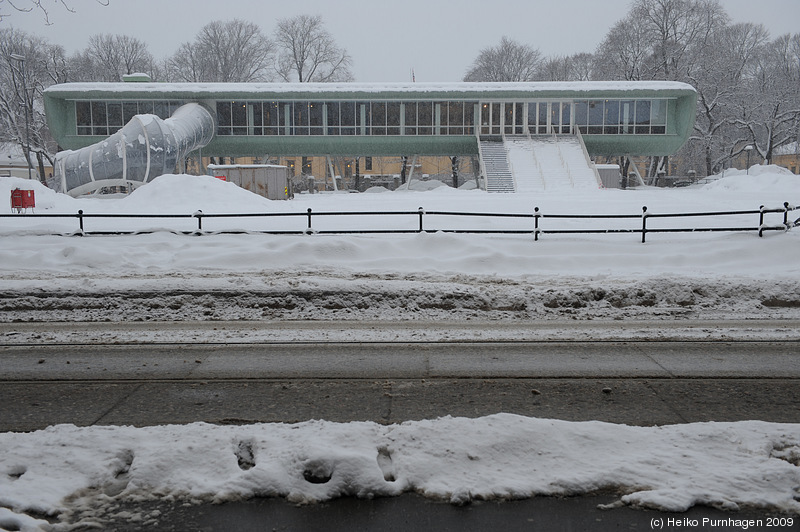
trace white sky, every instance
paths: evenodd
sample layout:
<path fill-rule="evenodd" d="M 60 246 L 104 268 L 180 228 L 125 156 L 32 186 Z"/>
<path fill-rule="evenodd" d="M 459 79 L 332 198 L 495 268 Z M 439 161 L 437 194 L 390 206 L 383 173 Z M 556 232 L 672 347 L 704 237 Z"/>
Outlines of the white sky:
<path fill-rule="evenodd" d="M 181 43 L 193 40 L 199 29 L 211 21 L 238 18 L 259 23 L 268 35 L 272 33 L 277 19 L 301 14 L 322 15 L 329 29 L 339 44 L 347 49 L 353 58 L 353 70 L 357 81 L 370 82 L 409 81 L 412 67 L 418 81 L 459 81 L 480 50 L 498 43 L 503 35 L 538 48 L 546 55 L 565 55 L 581 52 L 593 52 L 611 26 L 627 13 L 631 0 L 565 0 L 523 3 L 518 0 L 459 0 L 405 0 L 401 2 L 365 2 L 361 0 L 300 0 L 265 3 L 261 0 L 228 0 L 224 2 L 193 0 L 111 0 L 109 7 L 102 7 L 93 0 L 66 0 L 77 12 L 70 13 L 54 3 L 50 11 L 51 26 L 46 26 L 41 15 L 14 13 L 1 23 L 40 35 L 72 52 L 84 48 L 90 35 L 100 33 L 132 35 L 146 42 L 154 56 L 161 58 L 171 55 Z M 800 2 L 793 0 L 724 0 L 722 4 L 735 22 L 763 23 L 774 36 L 800 31 Z M 8 13 L 9 7 L 0 1 L 1 12 Z"/>

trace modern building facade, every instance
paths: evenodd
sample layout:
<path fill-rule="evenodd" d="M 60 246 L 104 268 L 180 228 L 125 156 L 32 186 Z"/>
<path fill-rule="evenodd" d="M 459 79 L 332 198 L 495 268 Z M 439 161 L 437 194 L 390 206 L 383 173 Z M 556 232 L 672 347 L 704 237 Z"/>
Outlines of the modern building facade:
<path fill-rule="evenodd" d="M 265 162 L 276 157 L 325 157 L 329 161 L 325 173 L 334 173 L 332 157 L 467 157 L 476 159 L 483 185 L 487 190 L 503 171 L 494 171 L 483 149 L 495 148 L 513 137 L 518 142 L 528 139 L 535 159 L 537 140 L 577 139 L 588 160 L 600 156 L 671 155 L 683 145 L 693 128 L 696 94 L 692 86 L 674 82 L 479 83 L 404 84 L 182 84 L 146 83 L 80 83 L 56 85 L 45 90 L 45 108 L 51 132 L 62 149 L 84 151 L 82 156 L 59 156 L 56 173 L 64 190 L 91 191 L 104 182 L 139 184 L 155 177 L 152 172 L 133 169 L 149 161 L 156 152 L 176 150 L 178 171 L 189 153 L 206 157 L 257 157 Z M 159 118 L 137 125 L 136 133 L 118 136 L 109 148 L 108 138 L 142 115 Z M 518 190 L 517 177 L 512 169 L 509 191 Z M 213 134 L 207 138 L 208 116 L 213 119 Z M 534 166 L 547 173 L 540 160 L 547 159 L 544 152 Z M 193 126 L 202 129 L 202 135 L 192 131 Z M 183 142 L 183 137 L 192 137 L 192 142 Z"/>

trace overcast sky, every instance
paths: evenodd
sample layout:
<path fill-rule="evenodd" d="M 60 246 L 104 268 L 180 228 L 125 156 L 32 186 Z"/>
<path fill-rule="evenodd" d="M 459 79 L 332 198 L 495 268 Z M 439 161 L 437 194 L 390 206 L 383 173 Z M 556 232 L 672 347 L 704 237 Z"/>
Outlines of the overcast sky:
<path fill-rule="evenodd" d="M 90 35 L 101 33 L 130 35 L 146 42 L 155 58 L 165 58 L 173 53 L 181 43 L 192 41 L 203 26 L 214 20 L 241 19 L 259 24 L 268 36 L 272 34 L 277 19 L 303 14 L 321 15 L 339 45 L 347 49 L 353 59 L 353 72 L 358 82 L 409 82 L 413 68 L 417 81 L 459 81 L 481 49 L 497 44 L 503 35 L 539 49 L 546 56 L 593 52 L 611 26 L 627 13 L 631 0 L 556 0 L 546 1 L 498 0 L 398 0 L 392 2 L 361 0 L 295 0 L 284 2 L 266 2 L 262 0 L 110 0 L 109 7 L 102 7 L 94 0 L 65 0 L 76 12 L 71 13 L 50 1 L 50 27 L 39 13 L 19 14 L 1 4 L 3 13 L 12 13 L 0 25 L 11 26 L 45 37 L 52 43 L 63 45 L 69 53 L 85 48 Z M 723 0 L 722 4 L 734 22 L 763 23 L 773 36 L 800 32 L 800 0 Z"/>

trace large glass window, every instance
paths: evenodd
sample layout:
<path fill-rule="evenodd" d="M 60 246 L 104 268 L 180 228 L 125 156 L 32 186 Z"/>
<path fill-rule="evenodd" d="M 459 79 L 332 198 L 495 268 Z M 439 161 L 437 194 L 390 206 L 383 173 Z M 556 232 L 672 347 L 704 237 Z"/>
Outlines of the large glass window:
<path fill-rule="evenodd" d="M 548 128 L 548 115 L 549 117 L 548 108 L 549 104 L 545 102 L 541 102 L 538 104 L 537 125 L 537 130 L 538 134 L 545 134 L 549 133 Z"/>
<path fill-rule="evenodd" d="M 635 109 L 635 105 L 634 101 L 626 100 L 620 101 L 619 111 L 620 133 L 625 134 L 630 134 L 634 133 L 633 122 L 633 117 Z"/>
<path fill-rule="evenodd" d="M 481 105 L 481 134 L 497 135 L 501 133 L 501 121 L 503 117 L 501 113 L 501 103 L 485 103 Z"/>
<path fill-rule="evenodd" d="M 107 105 L 107 113 L 108 127 L 114 132 L 116 131 L 124 125 L 123 121 L 122 104 L 121 102 L 109 102 Z"/>
<path fill-rule="evenodd" d="M 341 135 L 355 135 L 356 131 L 355 127 L 357 123 L 357 106 L 355 102 L 341 102 L 340 106 L 340 115 Z"/>
<path fill-rule="evenodd" d="M 603 134 L 604 112 L 604 102 L 601 100 L 590 100 L 588 103 L 588 134 Z"/>
<path fill-rule="evenodd" d="M 294 112 L 293 116 L 294 120 L 294 130 L 293 134 L 298 135 L 308 135 L 310 125 L 309 106 L 309 102 L 294 102 L 293 107 Z"/>
<path fill-rule="evenodd" d="M 514 103 L 504 103 L 504 121 L 503 128 L 505 134 L 514 134 Z"/>
<path fill-rule="evenodd" d="M 328 129 L 326 134 L 335 136 L 340 135 L 340 107 L 338 102 L 326 102 L 325 104 L 327 124 Z"/>
<path fill-rule="evenodd" d="M 76 114 L 77 134 L 80 135 L 92 135 L 91 102 L 80 101 L 75 103 Z"/>
<path fill-rule="evenodd" d="M 667 100 L 653 100 L 651 104 L 651 134 L 666 134 L 667 112 Z"/>
<path fill-rule="evenodd" d="M 248 102 L 248 119 L 251 124 L 249 128 L 249 134 L 259 136 L 264 135 L 264 122 L 263 103 L 259 102 Z"/>
<path fill-rule="evenodd" d="M 92 135 L 97 135 L 108 136 L 106 105 L 106 102 L 91 102 L 91 108 L 92 122 L 93 126 L 92 131 Z"/>
<path fill-rule="evenodd" d="M 637 100 L 635 103 L 635 134 L 650 134 L 650 124 L 651 102 L 648 100 Z"/>
<path fill-rule="evenodd" d="M 420 135 L 432 135 L 433 131 L 433 102 L 419 102 L 417 107 L 418 133 Z"/>
<path fill-rule="evenodd" d="M 401 102 L 387 102 L 386 115 L 387 135 L 400 135 L 401 117 Z"/>
<path fill-rule="evenodd" d="M 232 129 L 233 135 L 247 135 L 248 131 L 248 119 L 247 106 L 245 102 L 232 102 L 231 107 Z"/>
<path fill-rule="evenodd" d="M 371 135 L 386 135 L 386 102 L 373 102 L 371 105 Z"/>
<path fill-rule="evenodd" d="M 442 119 L 443 133 L 450 135 L 464 135 L 464 110 L 465 104 L 462 102 L 449 102 L 444 108 L 442 114 L 443 114 Z"/>
<path fill-rule="evenodd" d="M 231 102 L 217 102 L 217 127 L 218 125 L 217 134 L 220 135 L 232 135 Z"/>
<path fill-rule="evenodd" d="M 122 102 L 123 117 L 123 121 L 126 125 L 135 115 L 140 114 L 138 108 L 138 102 Z"/>
<path fill-rule="evenodd" d="M 586 134 L 588 131 L 588 101 L 582 100 L 574 102 L 574 117 L 576 126 L 582 134 Z"/>
<path fill-rule="evenodd" d="M 605 100 L 603 134 L 619 134 L 619 101 L 615 100 Z"/>
<path fill-rule="evenodd" d="M 324 104 L 321 102 L 310 102 L 308 111 L 309 115 L 309 133 L 312 135 L 323 135 L 323 110 Z"/>
<path fill-rule="evenodd" d="M 528 130 L 530 134 L 537 134 L 537 122 L 538 118 L 537 111 L 537 102 L 529 102 L 528 107 Z"/>

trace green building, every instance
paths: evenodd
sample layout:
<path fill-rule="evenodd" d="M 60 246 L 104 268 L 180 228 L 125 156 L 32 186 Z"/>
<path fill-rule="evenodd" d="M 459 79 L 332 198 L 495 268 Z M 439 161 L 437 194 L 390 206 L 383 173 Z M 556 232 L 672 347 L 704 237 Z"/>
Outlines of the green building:
<path fill-rule="evenodd" d="M 601 156 L 671 155 L 683 145 L 692 130 L 697 92 L 689 85 L 675 82 L 608 82 L 340 84 L 246 84 L 129 82 L 125 83 L 78 83 L 55 85 L 45 91 L 45 108 L 50 130 L 62 150 L 55 165 L 56 187 L 75 196 L 113 185 L 137 186 L 163 173 L 180 172 L 187 157 L 323 157 L 330 162 L 335 157 L 468 157 L 476 161 L 481 185 L 488 190 L 509 192 L 553 188 L 557 183 L 590 184 L 597 173 L 591 159 Z"/>

